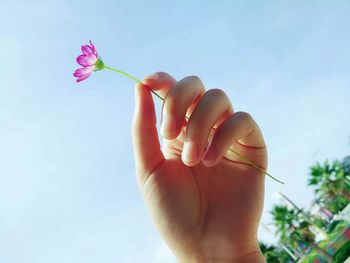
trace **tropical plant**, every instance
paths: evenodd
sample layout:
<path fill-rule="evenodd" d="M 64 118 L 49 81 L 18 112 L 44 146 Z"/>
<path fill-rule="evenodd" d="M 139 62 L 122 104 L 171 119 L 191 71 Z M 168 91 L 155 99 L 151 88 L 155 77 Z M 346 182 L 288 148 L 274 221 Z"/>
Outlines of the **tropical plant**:
<path fill-rule="evenodd" d="M 327 207 L 331 212 L 336 213 L 340 210 L 344 208 L 350 200 L 350 175 L 347 170 L 347 166 L 343 163 L 337 160 L 330 163 L 326 160 L 323 164 L 317 163 L 310 168 L 310 175 L 307 184 L 314 187 L 316 196 L 320 199 L 321 203 Z"/>
<path fill-rule="evenodd" d="M 319 217 L 313 217 L 313 224 L 322 229 L 325 227 L 326 227 L 327 223 L 325 220 Z"/>
<path fill-rule="evenodd" d="M 345 157 L 342 162 L 342 167 L 347 175 L 349 175 L 350 173 L 350 155 L 349 155 Z"/>
<path fill-rule="evenodd" d="M 259 242 L 259 245 L 262 252 L 266 260 L 266 262 L 271 263 L 281 263 L 292 262 L 292 260 L 288 254 L 288 253 L 279 247 L 274 246 L 272 245 L 268 245 L 262 242 Z"/>
<path fill-rule="evenodd" d="M 291 234 L 293 232 L 297 229 L 296 226 L 299 219 L 298 218 L 297 211 L 294 209 L 288 209 L 288 207 L 284 205 L 275 205 L 272 210 L 271 212 L 274 223 L 276 227 L 276 232 L 278 236 L 279 236 L 281 241 L 287 241 Z"/>
<path fill-rule="evenodd" d="M 350 241 L 346 241 L 348 242 L 340 248 L 336 253 L 334 257 L 334 263 L 341 263 L 345 262 L 348 257 L 349 257 L 350 253 Z"/>
<path fill-rule="evenodd" d="M 290 209 L 286 206 L 282 205 L 275 205 L 271 212 L 275 227 L 276 227 L 276 233 L 279 239 L 282 243 L 287 244 L 300 253 L 301 253 L 314 242 L 314 237 L 309 228 L 310 224 L 302 218 L 298 213 L 302 212 L 295 209 L 294 208 Z"/>

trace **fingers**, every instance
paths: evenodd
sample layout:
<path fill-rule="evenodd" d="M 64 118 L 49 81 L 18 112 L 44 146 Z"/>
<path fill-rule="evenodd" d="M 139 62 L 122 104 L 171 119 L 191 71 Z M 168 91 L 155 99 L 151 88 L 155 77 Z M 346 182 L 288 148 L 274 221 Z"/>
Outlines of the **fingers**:
<path fill-rule="evenodd" d="M 158 72 L 143 79 L 142 82 L 135 85 L 135 109 L 132 130 L 133 145 L 139 183 L 142 185 L 147 179 L 150 174 L 164 161 L 164 157 L 160 145 L 156 127 L 156 116 L 151 90 L 157 90 L 159 95 L 164 96 L 175 83 L 175 79 L 168 74 L 163 72 Z"/>
<path fill-rule="evenodd" d="M 165 72 L 157 72 L 142 79 L 142 83 L 150 89 L 151 89 L 157 92 L 160 96 L 164 98 L 170 89 L 175 85 L 176 81 L 172 76 Z"/>
<path fill-rule="evenodd" d="M 156 118 L 153 100 L 150 90 L 145 85 L 138 83 L 135 87 L 135 107 L 134 118 L 132 128 L 132 132 L 133 146 L 137 172 L 138 177 L 137 177 L 139 185 L 143 185 L 152 171 L 165 159 L 161 151 L 156 126 Z"/>
<path fill-rule="evenodd" d="M 218 128 L 215 133 L 210 145 L 207 150 L 203 158 L 203 164 L 209 167 L 217 164 L 221 160 L 232 145 L 237 141 L 242 145 L 249 148 L 265 148 L 265 143 L 262 135 L 259 128 L 256 123 L 253 119 L 248 113 L 244 112 L 236 112 L 223 122 Z"/>
<path fill-rule="evenodd" d="M 194 104 L 201 96 L 205 90 L 204 86 L 201 80 L 197 77 L 193 76 L 189 76 L 182 79 L 175 84 L 168 92 L 164 100 L 162 112 L 162 118 L 161 131 L 164 138 L 170 140 L 176 138 L 179 134 L 186 117 L 186 113 L 192 104 Z"/>
<path fill-rule="evenodd" d="M 242 112 L 233 113 L 232 105 L 224 92 L 218 89 L 213 89 L 206 92 L 202 81 L 196 76 L 186 77 L 177 82 L 173 77 L 164 72 L 157 72 L 143 79 L 141 84 L 136 84 L 136 103 L 133 127 L 133 140 L 135 157 L 140 178 L 140 183 L 144 182 L 147 178 L 165 159 L 161 149 L 156 127 L 156 117 L 151 91 L 154 90 L 164 98 L 162 113 L 161 131 L 165 139 L 171 140 L 177 138 L 185 125 L 184 143 L 181 155 L 183 163 L 189 166 L 194 166 L 201 162 L 207 166 L 215 166 L 228 152 L 229 148 L 235 144 L 246 149 L 251 148 L 265 148 L 265 144 L 259 128 L 253 119 L 248 113 Z M 190 119 L 186 122 L 186 114 L 190 114 Z M 208 141 L 212 142 L 207 148 Z"/>
<path fill-rule="evenodd" d="M 194 166 L 201 162 L 202 157 L 207 144 L 209 135 L 213 127 L 218 120 L 229 111 L 232 112 L 232 106 L 226 94 L 221 89 L 213 89 L 206 92 L 201 98 L 190 117 L 186 129 L 186 135 L 182 153 L 182 161 L 189 166 Z"/>

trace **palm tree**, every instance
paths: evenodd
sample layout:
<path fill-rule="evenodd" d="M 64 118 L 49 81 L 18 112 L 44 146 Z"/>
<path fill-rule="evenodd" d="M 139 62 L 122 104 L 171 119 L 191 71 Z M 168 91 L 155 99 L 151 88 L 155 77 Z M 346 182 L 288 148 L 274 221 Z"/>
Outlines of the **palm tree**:
<path fill-rule="evenodd" d="M 329 210 L 335 213 L 344 208 L 350 200 L 350 175 L 347 170 L 347 163 L 342 163 L 337 160 L 331 163 L 326 160 L 323 164 L 317 163 L 310 168 L 311 169 L 310 176 L 308 180 L 308 185 L 315 186 L 315 193 L 322 201 L 325 206 L 329 208 Z"/>
<path fill-rule="evenodd" d="M 288 207 L 284 205 L 275 205 L 272 210 L 271 212 L 273 219 L 275 225 L 277 229 L 276 231 L 282 241 L 286 241 L 289 236 L 290 236 L 290 232 L 296 230 L 295 222 L 298 220 L 297 211 L 294 209 L 288 209 Z"/>
<path fill-rule="evenodd" d="M 294 208 L 290 209 L 286 206 L 282 205 L 276 205 L 271 212 L 276 229 L 277 227 L 276 234 L 279 236 L 281 241 L 292 245 L 297 248 L 304 248 L 309 246 L 314 243 L 314 235 L 309 228 L 311 224 L 308 220 L 307 221 L 299 211 Z"/>
<path fill-rule="evenodd" d="M 262 242 L 259 242 L 259 246 L 261 251 L 264 255 L 269 252 L 275 251 L 276 249 L 276 247 L 275 246 L 266 244 Z"/>
<path fill-rule="evenodd" d="M 275 205 L 271 212 L 274 223 L 276 227 L 276 232 L 281 242 L 287 244 L 296 249 L 298 253 L 302 252 L 301 248 L 306 246 L 304 241 L 302 235 L 298 229 L 299 221 L 298 212 L 295 208 L 289 209 L 284 205 Z"/>
<path fill-rule="evenodd" d="M 299 215 L 301 210 L 298 211 L 294 208 L 290 209 L 286 206 L 280 205 L 276 205 L 271 212 L 276 228 L 277 228 L 276 233 L 279 237 L 281 242 L 290 245 L 300 253 L 303 254 L 307 248 L 312 247 L 318 251 L 330 260 L 332 259 L 330 255 L 316 244 L 315 243 L 314 234 L 310 230 L 310 222 L 306 219 Z"/>

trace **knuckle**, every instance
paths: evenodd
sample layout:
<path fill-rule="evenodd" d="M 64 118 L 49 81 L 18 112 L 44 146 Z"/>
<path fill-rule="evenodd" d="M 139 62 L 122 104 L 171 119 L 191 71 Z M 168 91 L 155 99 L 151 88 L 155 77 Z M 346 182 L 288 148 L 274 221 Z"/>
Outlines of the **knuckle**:
<path fill-rule="evenodd" d="M 183 78 L 179 81 L 170 89 L 165 98 L 165 102 L 168 103 L 172 103 L 181 105 L 181 101 L 182 103 L 185 99 L 186 102 L 188 98 L 190 98 L 195 94 L 200 93 L 202 92 L 199 91 L 203 89 L 196 89 L 197 85 L 193 85 L 194 83 L 188 79 Z M 201 87 L 202 85 L 198 86 Z"/>
<path fill-rule="evenodd" d="M 198 82 L 196 83 L 202 83 L 201 79 L 198 76 L 194 75 L 189 75 L 191 76 L 187 76 L 180 80 L 180 82 L 185 83 L 190 83 L 188 82 L 193 83 L 194 81 L 194 83 Z"/>
<path fill-rule="evenodd" d="M 201 80 L 198 76 L 194 75 L 191 75 L 186 77 L 194 81 L 198 81 L 201 82 Z"/>
<path fill-rule="evenodd" d="M 158 71 L 152 74 L 152 75 L 160 77 L 164 76 L 168 76 L 169 74 L 163 71 Z"/>
<path fill-rule="evenodd" d="M 150 74 L 150 78 L 157 80 L 162 81 L 166 80 L 175 82 L 175 80 L 169 73 L 162 71 L 158 71 L 156 72 L 151 75 Z"/>
<path fill-rule="evenodd" d="M 204 93 L 205 90 L 203 82 L 201 81 L 199 77 L 195 76 L 188 76 L 183 78 L 176 83 L 174 87 L 174 92 L 187 93 L 194 93 L 192 92 L 199 93 Z"/>
<path fill-rule="evenodd" d="M 245 120 L 252 121 L 253 119 L 253 118 L 250 113 L 242 111 L 239 111 L 234 114 L 236 114 L 241 118 Z"/>
<path fill-rule="evenodd" d="M 227 96 L 225 92 L 221 89 L 211 89 L 206 92 L 207 96 L 218 98 L 227 98 Z"/>

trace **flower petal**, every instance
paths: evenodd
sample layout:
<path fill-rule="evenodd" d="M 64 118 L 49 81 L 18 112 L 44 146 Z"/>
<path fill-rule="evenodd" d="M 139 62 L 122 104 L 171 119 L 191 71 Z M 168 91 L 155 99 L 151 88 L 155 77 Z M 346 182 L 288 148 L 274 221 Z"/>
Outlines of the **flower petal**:
<path fill-rule="evenodd" d="M 81 50 L 83 54 L 79 55 L 76 59 L 77 63 L 83 67 L 74 71 L 73 75 L 77 78 L 76 81 L 77 82 L 84 80 L 90 76 L 95 70 L 99 70 L 103 68 L 103 64 L 102 59 L 100 62 L 96 48 L 92 42 L 93 41 L 89 40 L 90 45 L 83 45 L 81 46 Z"/>
<path fill-rule="evenodd" d="M 98 54 L 96 49 L 94 45 L 91 40 L 89 40 L 90 44 L 91 47 L 95 55 L 98 57 Z"/>
<path fill-rule="evenodd" d="M 74 71 L 73 76 L 76 77 L 80 77 L 81 75 L 80 71 L 78 70 L 80 69 L 78 69 Z"/>
<path fill-rule="evenodd" d="M 95 54 L 90 53 L 92 54 L 86 55 L 82 55 L 78 56 L 76 60 L 78 64 L 79 64 L 84 67 L 91 66 L 95 64 L 98 59 L 95 55 Z"/>
<path fill-rule="evenodd" d="M 78 82 L 79 82 L 84 80 L 88 78 L 91 74 L 92 73 L 88 74 L 87 74 L 80 77 L 75 81 Z"/>
<path fill-rule="evenodd" d="M 76 60 L 78 64 L 85 67 L 86 66 L 90 66 L 87 62 L 87 56 L 85 55 L 79 55 Z"/>
<path fill-rule="evenodd" d="M 88 55 L 92 53 L 94 53 L 92 48 L 88 45 L 85 45 L 81 47 L 81 49 L 84 55 Z"/>
<path fill-rule="evenodd" d="M 73 76 L 77 77 L 81 77 L 87 74 L 91 74 L 94 70 L 95 67 L 93 66 L 89 66 L 91 67 L 86 67 L 77 69 L 73 74 Z"/>

